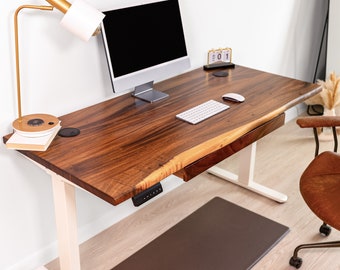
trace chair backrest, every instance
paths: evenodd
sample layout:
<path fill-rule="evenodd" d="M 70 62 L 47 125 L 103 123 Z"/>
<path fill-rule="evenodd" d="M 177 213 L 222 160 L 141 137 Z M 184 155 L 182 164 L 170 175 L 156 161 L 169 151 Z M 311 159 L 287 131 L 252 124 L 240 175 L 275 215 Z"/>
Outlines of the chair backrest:
<path fill-rule="evenodd" d="M 318 128 L 330 127 L 332 130 L 334 143 L 334 147 L 333 151 L 337 153 L 338 145 L 337 132 L 336 127 L 340 126 L 340 117 L 338 116 L 311 116 L 309 117 L 302 117 L 297 119 L 297 124 L 302 128 L 313 128 L 315 143 L 316 143 L 315 152 L 315 158 L 319 153 L 319 143 Z"/>

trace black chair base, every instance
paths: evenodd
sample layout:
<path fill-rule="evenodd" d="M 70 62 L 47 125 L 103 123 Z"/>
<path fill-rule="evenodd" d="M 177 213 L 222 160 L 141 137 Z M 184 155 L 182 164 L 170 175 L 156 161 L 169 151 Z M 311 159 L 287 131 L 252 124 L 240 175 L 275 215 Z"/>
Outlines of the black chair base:
<path fill-rule="evenodd" d="M 308 244 L 304 244 L 300 245 L 295 248 L 294 253 L 289 262 L 290 265 L 293 266 L 298 269 L 299 268 L 301 267 L 302 263 L 302 258 L 298 257 L 298 253 L 301 249 L 314 248 L 331 248 L 340 247 L 340 241 L 329 241 L 331 242 L 312 243 Z"/>

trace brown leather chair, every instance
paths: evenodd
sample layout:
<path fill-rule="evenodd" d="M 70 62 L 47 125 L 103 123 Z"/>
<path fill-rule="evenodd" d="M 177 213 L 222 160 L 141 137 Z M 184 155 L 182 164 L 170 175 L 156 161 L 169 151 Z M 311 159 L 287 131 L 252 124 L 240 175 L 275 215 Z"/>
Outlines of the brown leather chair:
<path fill-rule="evenodd" d="M 315 116 L 313 117 L 305 117 L 297 119 L 297 124 L 302 128 L 313 128 L 314 136 L 316 142 L 315 157 L 303 173 L 300 180 L 300 191 L 303 198 L 308 206 L 314 213 L 318 217 L 324 222 L 318 231 L 327 237 L 331 231 L 331 227 L 340 231 L 340 155 L 336 153 L 338 145 L 336 126 L 340 126 L 340 117 L 328 116 Z M 294 253 L 288 263 L 296 268 L 300 268 L 302 264 L 302 259 L 298 257 L 298 253 L 301 249 L 314 248 L 321 248 L 340 247 L 340 241 L 334 241 L 330 242 L 326 242 L 303 244 L 296 247 Z M 319 150 L 318 128 L 331 127 L 333 132 L 334 146 L 334 152 L 328 151 L 318 154 Z"/>

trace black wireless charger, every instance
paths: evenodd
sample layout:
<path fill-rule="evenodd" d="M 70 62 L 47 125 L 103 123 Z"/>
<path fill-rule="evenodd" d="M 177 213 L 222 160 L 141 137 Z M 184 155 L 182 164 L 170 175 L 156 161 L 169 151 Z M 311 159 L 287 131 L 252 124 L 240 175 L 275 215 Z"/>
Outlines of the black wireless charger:
<path fill-rule="evenodd" d="M 71 128 L 64 128 L 60 129 L 60 131 L 58 133 L 59 136 L 64 137 L 72 137 L 76 136 L 80 134 L 80 130 L 77 128 L 73 128 L 69 127 Z"/>
<path fill-rule="evenodd" d="M 217 71 L 212 74 L 216 77 L 225 77 L 229 75 L 230 74 L 226 71 L 222 71 L 224 70 L 220 71 Z"/>

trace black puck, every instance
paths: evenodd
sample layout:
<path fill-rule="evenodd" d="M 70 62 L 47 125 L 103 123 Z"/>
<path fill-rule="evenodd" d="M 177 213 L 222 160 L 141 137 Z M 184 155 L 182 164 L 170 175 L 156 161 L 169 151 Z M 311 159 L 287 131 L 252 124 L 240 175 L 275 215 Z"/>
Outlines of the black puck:
<path fill-rule="evenodd" d="M 64 137 L 72 137 L 76 136 L 80 134 L 80 130 L 76 128 L 62 128 L 58 133 L 59 136 Z"/>

